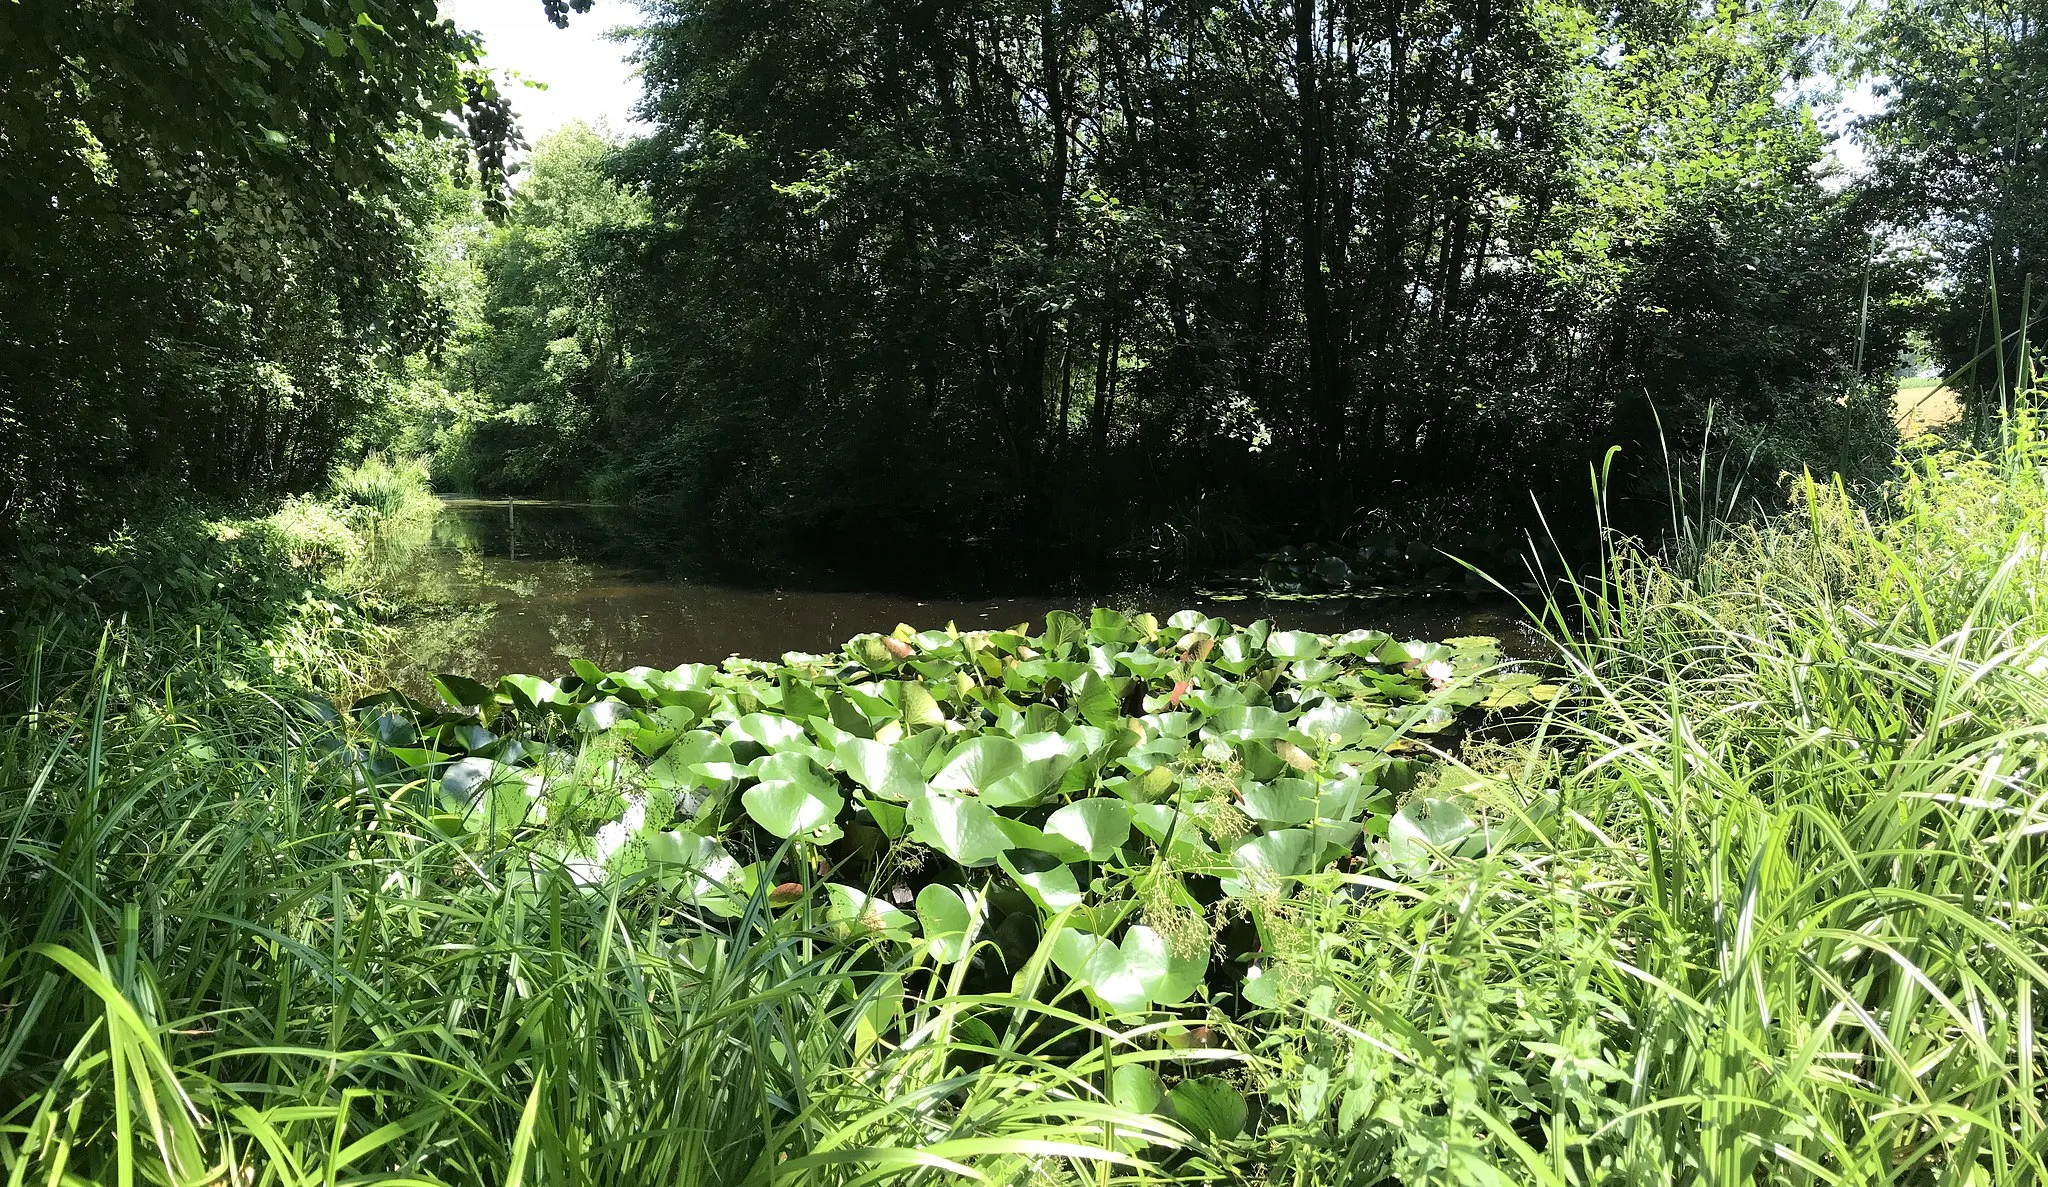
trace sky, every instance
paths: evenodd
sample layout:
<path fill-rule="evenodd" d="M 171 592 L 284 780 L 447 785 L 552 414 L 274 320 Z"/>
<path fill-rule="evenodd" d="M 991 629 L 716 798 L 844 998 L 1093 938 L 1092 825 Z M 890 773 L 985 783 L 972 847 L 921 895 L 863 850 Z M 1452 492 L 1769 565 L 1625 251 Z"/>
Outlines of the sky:
<path fill-rule="evenodd" d="M 462 28 L 482 34 L 488 66 L 496 72 L 513 71 L 524 80 L 548 84 L 544 91 L 513 84 L 507 87 L 522 134 L 529 144 L 571 121 L 608 124 L 613 131 L 645 131 L 631 120 L 630 112 L 639 95 L 639 83 L 625 57 L 628 46 L 606 39 L 607 30 L 636 21 L 639 11 L 625 0 L 598 0 L 589 14 L 571 14 L 569 28 L 557 28 L 547 20 L 540 0 L 441 0 L 440 11 Z"/>

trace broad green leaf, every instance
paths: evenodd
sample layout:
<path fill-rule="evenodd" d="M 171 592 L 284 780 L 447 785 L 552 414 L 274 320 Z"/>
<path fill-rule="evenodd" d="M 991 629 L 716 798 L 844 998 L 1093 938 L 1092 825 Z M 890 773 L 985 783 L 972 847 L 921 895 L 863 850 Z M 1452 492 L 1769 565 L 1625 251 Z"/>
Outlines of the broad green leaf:
<path fill-rule="evenodd" d="M 904 802 L 923 789 L 925 782 L 916 762 L 896 748 L 864 738 L 850 738 L 840 742 L 835 751 L 837 758 L 855 782 L 882 798 Z"/>
<path fill-rule="evenodd" d="M 934 787 L 924 789 L 910 798 L 907 817 L 913 839 L 936 849 L 963 866 L 985 865 L 994 861 L 1011 847 L 1011 843 L 997 823 L 997 817 L 993 810 L 975 800 L 944 789 Z"/>
<path fill-rule="evenodd" d="M 1249 897 L 1280 891 L 1286 879 L 1309 873 L 1319 848 L 1314 832 L 1306 829 L 1290 828 L 1241 840 L 1232 851 L 1231 860 L 1235 873 L 1220 880 L 1225 894 L 1234 897 Z"/>
<path fill-rule="evenodd" d="M 1086 853 L 1077 845 L 1064 837 L 1052 835 L 1026 822 L 998 815 L 996 824 L 1009 840 L 1013 853 L 1019 850 L 1032 850 L 1049 855 L 1063 863 L 1087 861 Z"/>
<path fill-rule="evenodd" d="M 1045 823 L 1043 832 L 1070 841 L 1092 861 L 1105 861 L 1126 843 L 1132 826 L 1131 805 L 1120 799 L 1099 797 L 1079 801 L 1066 805 L 1052 813 Z"/>
<path fill-rule="evenodd" d="M 1404 804 L 1389 823 L 1388 840 L 1388 859 L 1403 872 L 1413 877 L 1427 871 L 1435 854 L 1446 853 L 1477 831 L 1477 827 L 1461 806 L 1451 801 L 1433 798 L 1412 798 Z"/>
<path fill-rule="evenodd" d="M 984 910 L 980 895 L 973 891 L 962 892 L 950 886 L 931 884 L 920 891 L 916 900 L 917 913 L 921 928 L 935 959 L 945 964 L 960 960 L 971 948 L 982 921 Z"/>
<path fill-rule="evenodd" d="M 645 857 L 664 885 L 670 887 L 682 901 L 699 906 L 725 918 L 737 917 L 744 908 L 744 881 L 740 864 L 713 838 L 670 830 L 647 837 Z"/>
<path fill-rule="evenodd" d="M 498 698 L 498 693 L 474 680 L 455 674 L 442 674 L 434 677 L 432 682 L 438 694 L 449 706 L 457 708 L 478 708 L 492 705 Z"/>
<path fill-rule="evenodd" d="M 835 781 L 818 774 L 807 759 L 790 755 L 796 761 L 766 768 L 771 777 L 746 790 L 741 798 L 747 813 L 762 827 L 776 836 L 786 838 L 814 832 L 835 822 L 845 803 Z"/>
<path fill-rule="evenodd" d="M 1157 1071 L 1149 1063 L 1123 1062 L 1117 1065 L 1112 1075 L 1111 1103 L 1132 1113 L 1149 1114 L 1160 1112 L 1165 1100 L 1165 1087 Z"/>
<path fill-rule="evenodd" d="M 1305 780 L 1294 778 L 1281 778 L 1269 783 L 1252 783 L 1245 787 L 1243 793 L 1244 810 L 1252 819 L 1268 825 L 1285 826 L 1305 823 L 1317 816 L 1318 798 L 1315 785 Z"/>
<path fill-rule="evenodd" d="M 576 727 L 584 733 L 600 733 L 610 730 L 627 718 L 630 712 L 629 707 L 620 702 L 612 700 L 599 700 L 585 705 L 577 712 Z"/>
<path fill-rule="evenodd" d="M 1105 728 L 1117 724 L 1121 719 L 1120 703 L 1114 688 L 1108 680 L 1091 670 L 1082 674 L 1071 687 L 1074 709 L 1088 724 Z"/>
<path fill-rule="evenodd" d="M 1190 1132 L 1211 1140 L 1229 1141 L 1242 1137 L 1249 1119 L 1249 1106 L 1243 1094 L 1228 1082 L 1212 1075 L 1180 1081 L 1168 1094 L 1168 1105 L 1174 1118 Z"/>
<path fill-rule="evenodd" d="M 932 786 L 945 790 L 983 792 L 1021 771 L 1025 761 L 1021 747 L 1012 739 L 985 735 L 970 739 L 951 752 L 944 765 L 931 781 Z"/>
<path fill-rule="evenodd" d="M 1266 640 L 1266 650 L 1275 658 L 1288 661 L 1315 659 L 1322 654 L 1323 646 L 1321 637 L 1309 632 L 1292 631 L 1271 633 Z"/>
<path fill-rule="evenodd" d="M 1047 614 L 1045 631 L 1040 639 L 1040 646 L 1047 654 L 1057 658 L 1062 658 L 1085 637 L 1085 631 L 1080 620 L 1076 615 L 1063 611 L 1052 611 Z"/>
<path fill-rule="evenodd" d="M 901 719 L 907 729 L 935 727 L 944 724 L 945 718 L 937 700 L 923 684 L 911 680 L 898 683 L 898 701 L 901 712 Z"/>
<path fill-rule="evenodd" d="M 726 727 L 722 736 L 726 742 L 752 741 L 770 752 L 804 737 L 803 725 L 787 717 L 758 712 L 745 715 Z"/>
<path fill-rule="evenodd" d="M 1267 706 L 1245 705 L 1222 710 L 1215 718 L 1214 725 L 1222 736 L 1233 741 L 1269 740 L 1283 738 L 1288 733 L 1288 722 L 1283 714 Z"/>
<path fill-rule="evenodd" d="M 840 884 L 826 884 L 825 889 L 828 902 L 826 918 L 847 928 L 863 930 L 893 940 L 908 940 L 917 924 L 909 915 L 887 902 L 853 887 Z"/>
<path fill-rule="evenodd" d="M 1071 869 L 1054 855 L 1019 846 L 1000 856 L 1000 865 L 1036 905 L 1049 916 L 1081 904 L 1084 896 Z"/>
<path fill-rule="evenodd" d="M 1055 964 L 1111 1013 L 1137 1012 L 1155 1004 L 1168 1005 L 1186 1001 L 1200 985 L 1207 968 L 1208 944 L 1200 944 L 1197 951 L 1183 955 L 1174 953 L 1165 939 L 1148 926 L 1131 926 L 1120 945 L 1071 926 L 1065 927 L 1054 938 L 1052 954 Z"/>
<path fill-rule="evenodd" d="M 500 680 L 499 690 L 510 698 L 514 704 L 529 709 L 542 707 L 557 701 L 562 695 L 551 681 L 523 675 L 507 675 Z"/>
<path fill-rule="evenodd" d="M 1296 718 L 1295 728 L 1307 741 L 1313 749 L 1324 751 L 1340 750 L 1355 743 L 1365 734 L 1370 722 L 1354 708 L 1327 701 Z"/>

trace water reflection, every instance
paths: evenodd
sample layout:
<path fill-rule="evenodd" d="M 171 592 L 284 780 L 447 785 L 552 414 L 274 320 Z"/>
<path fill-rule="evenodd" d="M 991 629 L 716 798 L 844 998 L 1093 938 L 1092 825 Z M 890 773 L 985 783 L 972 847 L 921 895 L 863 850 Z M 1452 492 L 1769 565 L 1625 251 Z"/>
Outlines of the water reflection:
<path fill-rule="evenodd" d="M 1134 589 L 1094 597 L 1027 595 L 951 598 L 828 588 L 757 589 L 693 574 L 687 535 L 655 518 L 620 509 L 538 502 L 512 503 L 448 499 L 428 534 L 395 559 L 389 584 L 434 610 L 407 632 L 405 682 L 417 685 L 428 672 L 457 672 L 486 680 L 506 672 L 556 673 L 577 657 L 614 669 L 640 664 L 664 669 L 685 662 L 715 662 L 733 654 L 771 659 L 789 651 L 830 651 L 856 633 L 891 630 L 899 621 L 923 627 L 995 628 L 1040 621 L 1053 608 L 1082 611 L 1094 603 L 1166 611 L 1188 607 L 1240 621 L 1269 617 L 1284 627 L 1336 632 L 1367 626 L 1421 639 L 1474 633 L 1501 635 L 1512 654 L 1536 650 L 1511 604 L 1455 599 L 1209 602 L 1169 590 Z"/>

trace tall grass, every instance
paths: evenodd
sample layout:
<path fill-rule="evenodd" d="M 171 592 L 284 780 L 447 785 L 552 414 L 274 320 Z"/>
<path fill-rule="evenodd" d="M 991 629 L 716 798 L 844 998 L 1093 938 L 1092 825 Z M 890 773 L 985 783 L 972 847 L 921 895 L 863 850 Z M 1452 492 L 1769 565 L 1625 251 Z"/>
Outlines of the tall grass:
<path fill-rule="evenodd" d="M 2048 436 L 2023 407 L 1989 456 L 1922 446 L 1905 459 L 1876 512 L 1837 483 L 1798 481 L 1795 514 L 1709 537 L 1697 532 L 1683 570 L 1621 544 L 1564 598 L 1541 607 L 1577 696 L 1514 754 L 1495 757 L 1484 801 L 1540 838 L 1400 884 L 1362 880 L 1364 905 L 1342 896 L 1300 916 L 1297 941 L 1276 962 L 1302 1003 L 1278 1017 L 1263 1065 L 1291 1183 L 2012 1184 L 2048 1181 L 2048 916 L 2048 553 Z"/>
<path fill-rule="evenodd" d="M 1103 1065 L 1128 1038 L 1030 995 L 951 995 L 965 966 L 893 963 L 800 914 L 773 915 L 762 905 L 734 924 L 685 917 L 651 884 L 585 892 L 519 850 L 485 858 L 462 852 L 401 803 L 354 788 L 322 722 L 282 696 L 215 706 L 118 706 L 112 656 L 83 684 L 49 690 L 50 706 L 16 720 L 0 738 L 0 777 L 12 791 L 0 812 L 0 1177 L 10 1183 L 847 1183 L 945 1178 L 970 1165 L 997 1182 L 1118 1182 L 1191 1141 L 1167 1122 L 1109 1106 Z"/>
<path fill-rule="evenodd" d="M 694 919 L 644 881 L 584 890 L 524 852 L 455 846 L 403 800 L 367 791 L 304 671 L 221 645 L 185 649 L 171 679 L 159 650 L 176 633 L 117 624 L 87 650 L 17 634 L 0 753 L 0 1181 L 12 1184 L 852 1184 L 869 1182 L 1415 1184 L 2021 1184 L 2048 1180 L 2048 919 L 2048 435 L 2023 405 L 1989 454 L 1916 447 L 1877 500 L 1808 478 L 1793 486 L 1796 513 L 1739 528 L 1681 530 L 1671 558 L 1612 541 L 1601 570 L 1531 613 L 1550 629 L 1571 692 L 1526 737 L 1464 751 L 1464 772 L 1432 792 L 1466 797 L 1490 826 L 1491 853 L 1369 874 L 1316 874 L 1295 897 L 1266 904 L 1261 978 L 1277 1005 L 1214 1019 L 1210 1047 L 1174 1049 L 1156 1028 L 1118 1029 L 1049 990 L 1043 949 L 1003 993 L 965 994 L 967 965 L 849 940 L 827 920 L 757 902 L 740 920 Z M 1258 1091 L 1259 1113 L 1243 1139 L 1194 1135 L 1107 1088 L 1132 1063 L 1179 1075 L 1219 1070 Z M 311 666 L 349 663 L 347 637 L 299 642 Z"/>

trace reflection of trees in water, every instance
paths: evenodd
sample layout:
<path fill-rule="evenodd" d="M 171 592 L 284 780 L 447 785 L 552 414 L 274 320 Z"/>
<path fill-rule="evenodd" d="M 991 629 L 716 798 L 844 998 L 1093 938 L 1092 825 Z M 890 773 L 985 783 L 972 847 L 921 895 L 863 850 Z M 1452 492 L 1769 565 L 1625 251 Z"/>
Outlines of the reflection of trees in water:
<path fill-rule="evenodd" d="M 831 650 L 853 634 L 891 629 L 899 619 L 927 629 L 957 617 L 963 627 L 1008 625 L 1058 606 L 1086 612 L 1090 599 L 990 599 L 977 602 L 923 601 L 897 595 L 792 589 L 781 591 L 646 579 L 620 567 L 590 563 L 586 554 L 545 550 L 569 536 L 567 525 L 598 522 L 586 512 L 560 518 L 552 537 L 521 522 L 518 559 L 509 556 L 502 507 L 446 507 L 401 548 L 392 548 L 378 589 L 421 612 L 406 625 L 392 682 L 430 695 L 429 675 L 450 671 L 488 681 L 511 671 L 559 677 L 577 657 L 613 670 L 643 664 L 662 668 L 685 659 L 712 662 L 734 652 L 766 658 L 791 650 Z M 1270 616 L 1287 628 L 1305 627 L 1334 634 L 1361 625 L 1423 639 L 1470 633 L 1510 634 L 1517 617 L 1494 607 L 1444 600 L 1425 603 L 1203 603 L 1154 589 L 1121 598 L 1165 614 L 1183 603 L 1238 621 Z"/>

